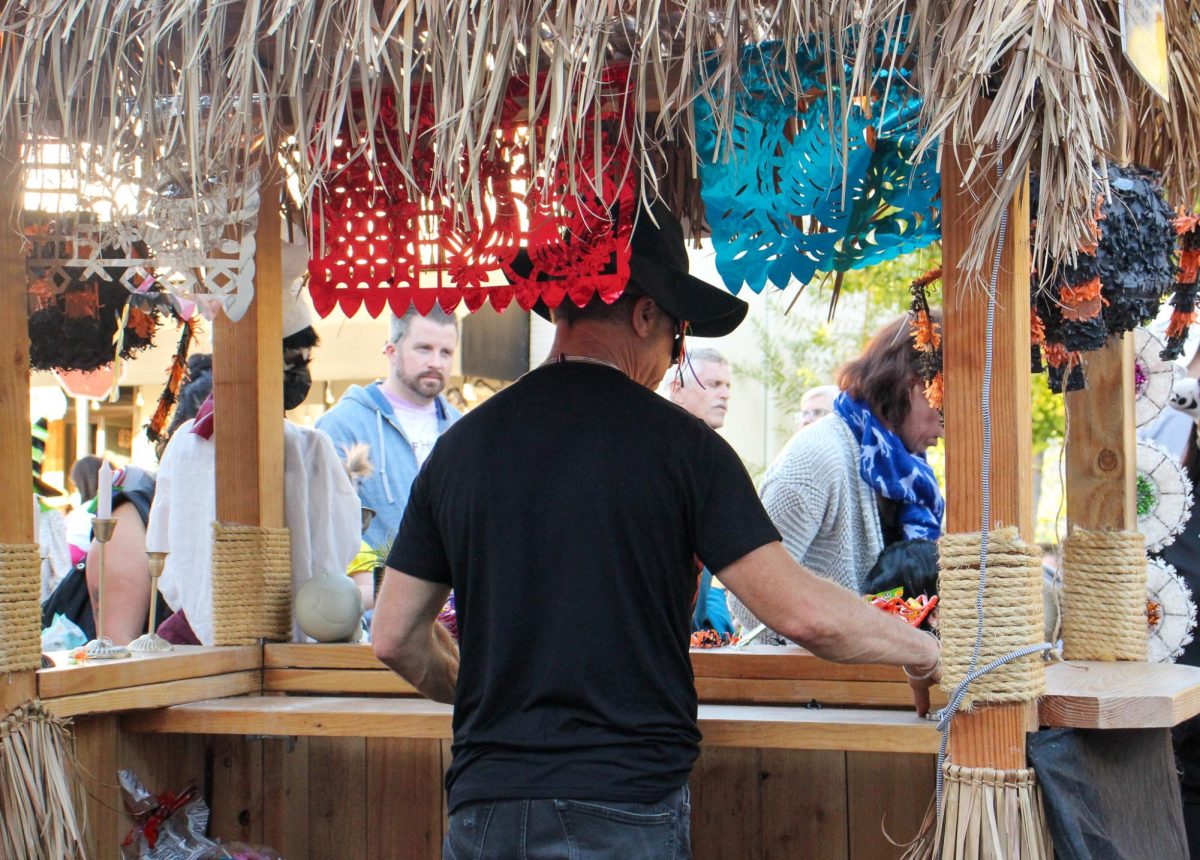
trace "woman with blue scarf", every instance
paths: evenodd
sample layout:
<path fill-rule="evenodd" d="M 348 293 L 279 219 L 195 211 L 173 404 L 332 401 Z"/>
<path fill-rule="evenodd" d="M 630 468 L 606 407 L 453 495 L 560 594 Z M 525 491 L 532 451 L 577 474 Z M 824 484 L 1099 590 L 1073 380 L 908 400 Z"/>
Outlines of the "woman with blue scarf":
<path fill-rule="evenodd" d="M 797 432 L 767 471 L 760 495 L 791 556 L 817 574 L 863 594 L 878 578 L 873 569 L 885 548 L 903 541 L 934 542 L 941 536 L 945 500 L 924 454 L 943 434 L 940 416 L 925 398 L 917 351 L 913 348 L 907 314 L 881 328 L 858 357 L 841 368 L 836 379 L 840 391 L 831 414 Z M 731 609 L 746 629 L 757 627 L 757 621 L 731 596 Z M 940 324 L 940 313 L 933 312 L 935 322 Z M 928 574 L 936 577 L 936 565 Z"/>

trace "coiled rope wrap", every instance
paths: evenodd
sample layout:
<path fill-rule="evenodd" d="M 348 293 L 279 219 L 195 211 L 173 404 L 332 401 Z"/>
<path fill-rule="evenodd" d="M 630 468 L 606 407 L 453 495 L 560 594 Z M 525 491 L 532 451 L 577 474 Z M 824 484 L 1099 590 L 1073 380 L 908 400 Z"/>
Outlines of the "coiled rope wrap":
<path fill-rule="evenodd" d="M 987 577 L 984 592 L 985 612 L 978 666 L 985 666 L 997 659 L 1026 647 L 1039 645 L 1043 641 L 1042 574 L 1040 553 L 1023 542 L 1014 527 L 990 530 L 987 551 Z M 944 535 L 940 542 L 939 611 L 943 665 L 942 688 L 949 696 L 968 673 L 975 648 L 981 536 L 979 532 Z M 1042 655 L 1035 653 L 1013 659 L 974 681 L 960 706 L 969 709 L 974 702 L 1027 702 L 1039 698 L 1046 690 Z"/>
<path fill-rule="evenodd" d="M 37 669 L 40 665 L 40 603 L 41 561 L 37 544 L 0 544 L 0 674 Z"/>
<path fill-rule="evenodd" d="M 289 529 L 213 523 L 212 586 L 214 645 L 238 645 L 253 644 L 259 640 L 286 641 L 291 638 L 291 611 L 292 601 Z"/>
<path fill-rule="evenodd" d="M 1120 660 L 1143 661 L 1147 660 L 1148 636 L 1147 611 L 1147 562 L 1144 536 L 1136 531 L 1090 531 L 1075 527 L 1064 544 L 1062 611 L 1063 654 L 1066 659 L 1111 661 Z"/>

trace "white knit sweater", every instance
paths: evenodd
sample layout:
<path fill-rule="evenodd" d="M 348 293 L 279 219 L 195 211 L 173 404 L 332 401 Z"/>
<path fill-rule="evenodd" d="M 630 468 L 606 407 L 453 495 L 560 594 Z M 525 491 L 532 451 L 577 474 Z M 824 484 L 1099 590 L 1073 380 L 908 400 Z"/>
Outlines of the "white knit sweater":
<path fill-rule="evenodd" d="M 875 494 L 859 475 L 860 446 L 843 419 L 834 413 L 797 432 L 768 469 L 760 493 L 764 507 L 782 536 L 785 549 L 799 562 L 821 576 L 857 592 L 884 547 Z M 759 622 L 731 592 L 727 598 L 732 612 L 747 631 L 757 626 Z"/>

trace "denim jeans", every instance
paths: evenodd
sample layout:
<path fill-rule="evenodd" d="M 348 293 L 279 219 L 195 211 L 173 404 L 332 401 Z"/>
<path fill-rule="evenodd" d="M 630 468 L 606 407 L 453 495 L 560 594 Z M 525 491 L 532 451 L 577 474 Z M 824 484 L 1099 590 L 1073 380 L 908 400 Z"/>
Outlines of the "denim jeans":
<path fill-rule="evenodd" d="M 610 860 L 690 860 L 690 796 L 686 784 L 657 803 L 640 803 L 551 799 L 481 801 L 462 804 L 449 817 L 449 827 L 443 848 L 443 860 Z"/>

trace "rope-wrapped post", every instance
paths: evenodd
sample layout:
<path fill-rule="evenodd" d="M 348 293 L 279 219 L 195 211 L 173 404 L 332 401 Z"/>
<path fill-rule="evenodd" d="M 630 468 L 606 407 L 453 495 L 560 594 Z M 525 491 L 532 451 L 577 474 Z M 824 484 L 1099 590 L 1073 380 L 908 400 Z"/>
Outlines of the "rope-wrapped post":
<path fill-rule="evenodd" d="M 1066 659 L 1110 661 L 1122 660 L 1143 661 L 1147 659 L 1148 637 L 1147 610 L 1147 563 L 1144 537 L 1138 532 L 1114 530 L 1108 531 L 1091 531 L 1075 527 L 1064 544 L 1062 611 L 1063 654 Z"/>
<path fill-rule="evenodd" d="M 287 641 L 291 636 L 291 588 L 290 541 L 288 529 L 213 523 L 212 585 L 214 645 L 238 645 L 253 644 L 260 640 Z"/>
<path fill-rule="evenodd" d="M 1016 527 L 993 530 L 989 533 L 981 652 L 974 668 L 981 668 L 1010 653 L 1043 642 L 1042 566 L 1040 553 L 1021 541 Z M 979 589 L 981 533 L 946 534 L 940 541 L 939 612 L 943 664 L 942 689 L 950 696 L 970 670 L 977 629 L 977 597 Z M 974 681 L 961 705 L 968 710 L 976 701 L 994 703 L 1035 701 L 1046 690 L 1042 655 L 1035 653 L 1014 659 Z"/>
<path fill-rule="evenodd" d="M 37 544 L 0 544 L 0 675 L 27 670 L 37 670 L 40 666 L 40 556 Z"/>

